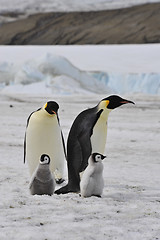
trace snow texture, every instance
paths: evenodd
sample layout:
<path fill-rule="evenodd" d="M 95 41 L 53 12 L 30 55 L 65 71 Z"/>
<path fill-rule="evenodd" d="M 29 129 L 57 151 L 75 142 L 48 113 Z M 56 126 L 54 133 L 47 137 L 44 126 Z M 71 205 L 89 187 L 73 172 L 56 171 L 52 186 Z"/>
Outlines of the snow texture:
<path fill-rule="evenodd" d="M 103 173 L 105 185 L 102 198 L 93 197 L 87 198 L 81 198 L 78 194 L 70 193 L 65 195 L 41 196 L 31 196 L 28 188 L 29 184 L 29 174 L 27 164 L 23 165 L 23 141 L 27 117 L 34 110 L 42 106 L 46 101 L 51 99 L 57 101 L 60 106 L 60 120 L 65 139 L 66 140 L 72 122 L 79 112 L 89 107 L 93 107 L 103 98 L 108 95 L 90 95 L 86 94 L 66 96 L 57 96 L 53 94 L 47 94 L 48 97 L 36 96 L 31 93 L 21 95 L 12 93 L 11 95 L 4 95 L 0 94 L 0 99 L 1 103 L 0 108 L 1 114 L 0 123 L 1 127 L 0 142 L 0 157 L 1 161 L 0 176 L 0 193 L 1 197 L 0 206 L 0 240 L 15 240 L 19 239 L 24 240 L 52 240 L 71 239 L 82 240 L 86 239 L 99 240 L 105 239 L 110 240 L 116 239 L 121 240 L 156 240 L 160 239 L 160 230 L 159 226 L 160 212 L 160 181 L 159 174 L 160 170 L 159 155 L 160 125 L 159 96 L 145 97 L 141 95 L 133 96 L 123 96 L 136 102 L 135 106 L 129 105 L 124 106 L 111 112 L 109 117 L 107 143 L 105 153 L 108 157 L 104 161 L 104 171 Z"/>

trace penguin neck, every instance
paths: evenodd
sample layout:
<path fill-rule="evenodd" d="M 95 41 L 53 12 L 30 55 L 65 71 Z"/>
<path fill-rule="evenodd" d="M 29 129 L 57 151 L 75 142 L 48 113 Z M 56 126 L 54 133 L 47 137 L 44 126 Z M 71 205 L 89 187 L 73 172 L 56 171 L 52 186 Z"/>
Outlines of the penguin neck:
<path fill-rule="evenodd" d="M 99 103 L 97 107 L 97 120 L 93 128 L 93 130 L 91 138 L 92 154 L 93 152 L 97 152 L 103 154 L 104 154 L 106 142 L 107 134 L 107 127 L 108 117 L 111 110 L 106 108 L 106 103 L 103 101 Z"/>
<path fill-rule="evenodd" d="M 89 165 L 92 170 L 94 173 L 98 173 L 103 171 L 103 166 L 102 162 L 94 163 L 93 160 L 90 159 L 89 161 Z"/>
<path fill-rule="evenodd" d="M 41 108 L 42 112 L 45 116 L 51 117 L 55 116 L 50 114 L 43 108 L 42 109 Z"/>
<path fill-rule="evenodd" d="M 41 110 L 41 114 L 42 120 L 44 118 L 50 121 L 56 121 L 57 123 L 58 119 L 57 116 L 58 115 L 54 114 L 53 115 L 48 113 L 45 109 L 42 108 Z"/>
<path fill-rule="evenodd" d="M 111 111 L 111 109 L 109 109 L 106 107 L 106 103 L 103 101 L 102 101 L 98 104 L 97 109 L 98 107 L 98 113 L 101 109 L 102 110 L 104 111 L 102 112 L 100 117 L 105 119 L 107 122 L 109 114 Z"/>

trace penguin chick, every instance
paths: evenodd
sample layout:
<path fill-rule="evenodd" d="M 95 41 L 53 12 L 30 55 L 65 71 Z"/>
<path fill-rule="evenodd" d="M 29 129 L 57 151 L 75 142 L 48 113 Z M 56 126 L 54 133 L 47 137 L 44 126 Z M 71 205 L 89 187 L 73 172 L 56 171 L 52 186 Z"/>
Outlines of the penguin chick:
<path fill-rule="evenodd" d="M 104 186 L 104 182 L 102 174 L 103 170 L 103 167 L 102 160 L 107 157 L 99 153 L 92 153 L 88 161 L 88 165 L 83 174 L 82 177 L 80 184 L 80 188 L 81 196 L 84 197 L 89 197 L 94 196 L 101 197 L 103 190 Z"/>
<path fill-rule="evenodd" d="M 53 194 L 55 187 L 55 181 L 53 177 L 49 167 L 50 163 L 50 157 L 46 154 L 42 154 L 44 155 L 41 155 L 38 168 L 37 169 L 33 175 L 32 179 L 29 186 L 30 191 L 32 195 L 36 195 L 34 194 L 41 195 L 45 195 L 43 194 L 49 195 L 53 195 Z"/>

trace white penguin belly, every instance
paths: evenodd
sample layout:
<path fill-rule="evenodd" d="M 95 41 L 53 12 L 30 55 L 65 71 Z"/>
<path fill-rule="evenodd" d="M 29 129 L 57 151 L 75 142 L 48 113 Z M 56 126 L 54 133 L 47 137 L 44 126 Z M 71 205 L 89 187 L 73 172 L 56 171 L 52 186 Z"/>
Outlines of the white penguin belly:
<path fill-rule="evenodd" d="M 85 170 L 80 183 L 81 196 L 84 197 L 89 197 L 93 195 L 101 195 L 103 191 L 104 183 L 102 175 L 102 171 L 101 171 L 97 173 L 96 174 L 95 169 L 89 166 L 85 169 Z"/>
<path fill-rule="evenodd" d="M 93 129 L 93 133 L 91 137 L 92 153 L 94 152 L 98 152 L 99 153 L 104 154 L 106 142 L 107 134 L 107 119 L 102 118 L 100 117 L 97 122 Z"/>
<path fill-rule="evenodd" d="M 62 175 L 63 171 L 64 159 L 65 159 L 62 141 L 61 135 L 61 131 L 56 116 L 52 117 L 48 116 L 43 116 L 44 113 L 39 111 L 39 112 L 34 113 L 30 120 L 26 133 L 26 156 L 31 176 L 39 164 L 40 155 L 44 154 L 48 154 L 49 155 L 51 159 L 50 168 L 52 173 L 56 171 Z M 62 176 L 57 177 L 61 179 Z M 41 116 L 40 117 L 37 115 L 41 114 Z"/>
<path fill-rule="evenodd" d="M 93 190 L 94 195 L 100 195 L 101 196 L 103 191 L 104 185 L 104 181 L 102 175 L 100 176 L 96 178 L 95 177 L 95 181 L 94 185 L 95 183 L 94 192 Z"/>

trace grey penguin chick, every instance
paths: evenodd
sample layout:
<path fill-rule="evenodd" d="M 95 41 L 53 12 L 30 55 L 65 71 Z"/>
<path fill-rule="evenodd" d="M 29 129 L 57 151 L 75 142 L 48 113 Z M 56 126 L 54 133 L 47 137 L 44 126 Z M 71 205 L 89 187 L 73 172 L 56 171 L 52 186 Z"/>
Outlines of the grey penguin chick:
<path fill-rule="evenodd" d="M 88 165 L 83 174 L 80 183 L 80 188 L 81 196 L 84 197 L 89 197 L 94 196 L 101 197 L 103 191 L 104 185 L 103 174 L 102 176 L 103 171 L 103 167 L 102 160 L 107 157 L 99 153 L 92 153 L 88 161 Z"/>
<path fill-rule="evenodd" d="M 55 181 L 49 167 L 50 163 L 50 157 L 46 154 L 42 154 L 40 158 L 39 165 L 32 177 L 29 187 L 31 194 L 33 195 L 37 194 L 38 195 L 45 195 L 43 194 L 49 195 L 53 195 L 53 193 L 55 189 Z"/>

